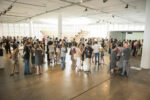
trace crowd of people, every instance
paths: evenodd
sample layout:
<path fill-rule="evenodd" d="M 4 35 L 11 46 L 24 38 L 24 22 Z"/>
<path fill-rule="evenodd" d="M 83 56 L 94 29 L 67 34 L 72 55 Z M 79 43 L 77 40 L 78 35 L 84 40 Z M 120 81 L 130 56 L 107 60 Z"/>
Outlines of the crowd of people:
<path fill-rule="evenodd" d="M 0 46 L 1 48 L 5 48 L 6 52 L 6 54 L 10 54 L 10 59 L 12 59 L 12 65 L 13 63 L 12 70 L 9 76 L 13 76 L 16 72 L 16 74 L 19 74 L 19 66 L 17 66 L 18 61 L 18 55 L 21 55 L 24 60 L 25 64 L 24 71 L 24 75 L 28 75 L 32 73 L 41 74 L 43 73 L 42 66 L 45 62 L 45 56 L 50 66 L 52 64 L 57 65 L 61 64 L 62 71 L 63 69 L 64 71 L 66 64 L 66 55 L 68 52 L 71 57 L 72 63 L 72 69 L 76 69 L 78 71 L 83 71 L 87 73 L 91 72 L 91 65 L 100 66 L 106 62 L 104 59 L 105 54 L 110 54 L 110 63 L 109 70 L 110 74 L 114 74 L 116 70 L 121 70 L 121 75 L 125 75 L 127 76 L 129 75 L 130 63 L 130 56 L 140 56 L 142 52 L 142 42 L 144 41 L 136 40 L 126 40 L 120 41 L 116 39 L 109 39 L 89 38 L 87 39 L 81 38 L 79 42 L 74 39 L 71 41 L 66 40 L 68 39 L 49 38 L 51 37 L 43 38 L 40 42 L 39 39 L 28 37 L 3 37 L 1 38 L 0 39 Z M 33 70 L 29 70 L 29 64 L 31 61 Z M 1 50 L 0 53 L 2 52 Z M 20 52 L 23 51 L 22 53 Z"/>

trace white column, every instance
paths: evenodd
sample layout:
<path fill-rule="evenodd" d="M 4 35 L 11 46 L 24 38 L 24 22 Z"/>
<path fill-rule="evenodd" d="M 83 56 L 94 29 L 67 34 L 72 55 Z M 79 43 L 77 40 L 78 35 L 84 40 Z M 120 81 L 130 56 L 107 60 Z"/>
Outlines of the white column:
<path fill-rule="evenodd" d="M 20 30 L 20 23 L 18 24 L 19 26 L 19 34 L 18 32 L 17 36 L 21 36 L 22 34 Z"/>
<path fill-rule="evenodd" d="M 58 18 L 58 38 L 62 38 L 62 17 L 61 13 L 59 13 Z"/>
<path fill-rule="evenodd" d="M 24 33 L 22 33 L 24 36 L 26 28 L 25 27 L 25 22 L 24 24 Z"/>
<path fill-rule="evenodd" d="M 150 19 L 149 21 L 150 15 L 150 0 L 146 0 L 146 19 L 145 23 L 147 23 L 145 25 L 144 38 L 143 48 L 142 53 L 141 68 L 146 69 L 150 69 Z"/>
<path fill-rule="evenodd" d="M 14 36 L 16 36 L 17 38 L 15 31 L 15 24 L 13 24 Z"/>
<path fill-rule="evenodd" d="M 31 19 L 30 18 L 29 27 L 29 36 L 32 37 L 33 33 L 33 23 Z"/>
<path fill-rule="evenodd" d="M 7 23 L 8 28 L 8 32 L 7 36 L 11 36 L 10 35 L 9 23 Z"/>
<path fill-rule="evenodd" d="M 3 28 L 1 22 L 0 25 L 0 36 L 1 38 L 3 33 L 1 32 L 3 32 Z"/>

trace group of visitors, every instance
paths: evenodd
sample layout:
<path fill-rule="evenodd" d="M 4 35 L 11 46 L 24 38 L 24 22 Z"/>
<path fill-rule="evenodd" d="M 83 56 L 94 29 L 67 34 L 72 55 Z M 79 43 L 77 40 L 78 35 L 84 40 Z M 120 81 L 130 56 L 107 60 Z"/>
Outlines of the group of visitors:
<path fill-rule="evenodd" d="M 54 64 L 55 65 L 61 64 L 62 71 L 63 69 L 64 71 L 66 64 L 66 54 L 69 53 L 71 57 L 72 63 L 72 69 L 76 69 L 78 71 L 90 72 L 91 70 L 91 65 L 100 66 L 101 64 L 105 64 L 104 59 L 105 53 L 106 55 L 108 51 L 110 55 L 110 74 L 114 74 L 117 69 L 121 69 L 121 75 L 125 75 L 128 76 L 129 74 L 130 60 L 130 55 L 136 56 L 141 55 L 142 49 L 142 43 L 140 40 L 136 41 L 130 41 L 132 40 L 126 41 L 120 41 L 116 39 L 112 39 L 108 40 L 109 39 L 103 39 L 91 38 L 87 39 L 81 38 L 79 42 L 74 39 L 69 42 L 65 39 L 51 38 L 49 37 L 45 38 L 41 41 L 35 38 L 28 37 L 18 38 L 20 37 L 15 38 L 9 37 L 2 37 L 4 38 L 0 38 L 1 48 L 2 44 L 5 49 L 7 54 L 9 53 L 12 60 L 12 65 L 13 63 L 12 70 L 10 76 L 12 76 L 16 73 L 17 74 L 19 74 L 19 66 L 17 66 L 18 62 L 18 55 L 22 55 L 22 57 L 25 63 L 24 71 L 24 75 L 28 75 L 32 73 L 36 72 L 38 75 L 43 73 L 42 66 L 45 62 L 45 58 L 47 55 L 47 60 L 50 65 Z M 30 61 L 32 64 L 32 70 L 29 69 L 29 65 Z M 23 54 L 21 54 L 21 51 L 23 51 Z M 23 50 L 19 49 L 22 47 Z M 13 48 L 12 50 L 10 49 Z"/>
<path fill-rule="evenodd" d="M 72 61 L 73 62 L 72 67 L 77 69 L 79 71 L 84 70 L 86 72 L 90 72 L 91 68 L 91 63 L 94 63 L 95 60 L 95 65 L 99 65 L 98 66 L 102 63 L 104 63 L 104 48 L 101 44 L 101 41 L 99 41 L 99 44 L 97 40 L 95 41 L 94 41 L 91 39 L 87 40 L 85 39 L 81 39 L 78 43 L 74 40 L 72 43 L 72 46 L 70 52 L 71 57 Z"/>
<path fill-rule="evenodd" d="M 143 40 L 142 43 L 140 40 L 136 40 L 132 41 L 130 40 L 124 41 L 126 40 L 122 41 L 118 41 L 117 39 L 113 40 L 112 39 L 108 42 L 110 42 L 109 50 L 110 56 L 110 73 L 113 74 L 117 69 L 120 70 L 121 70 L 121 75 L 125 75 L 127 76 L 129 75 L 130 65 L 130 56 L 132 55 L 133 57 L 138 56 L 140 56 L 142 53 L 142 44 Z"/>

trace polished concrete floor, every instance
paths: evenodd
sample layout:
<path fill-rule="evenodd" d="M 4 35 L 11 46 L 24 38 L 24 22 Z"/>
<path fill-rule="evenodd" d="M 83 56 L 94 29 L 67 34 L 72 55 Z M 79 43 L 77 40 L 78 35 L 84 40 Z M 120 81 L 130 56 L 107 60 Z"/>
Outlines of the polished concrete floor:
<path fill-rule="evenodd" d="M 12 77 L 9 76 L 11 69 L 12 63 L 10 59 L 9 60 L 9 55 L 5 55 L 4 57 L 0 57 L 0 66 L 4 66 L 5 68 L 0 70 L 0 100 L 150 100 L 150 71 L 148 70 L 143 70 L 139 71 L 131 69 L 130 74 L 128 78 L 117 75 L 110 76 L 108 72 L 108 65 L 109 61 L 107 55 L 105 58 L 105 63 L 107 64 L 103 64 L 99 67 L 96 67 L 92 66 L 92 72 L 88 74 L 83 72 L 78 72 L 74 70 L 72 70 L 71 65 L 70 57 L 68 56 L 66 62 L 67 60 L 66 69 L 62 72 L 60 65 L 54 66 L 48 66 L 47 63 L 44 66 L 44 73 L 41 75 L 34 75 L 36 74 L 25 76 L 23 75 L 24 65 L 22 58 L 20 56 L 19 62 L 20 70 L 20 74 Z"/>

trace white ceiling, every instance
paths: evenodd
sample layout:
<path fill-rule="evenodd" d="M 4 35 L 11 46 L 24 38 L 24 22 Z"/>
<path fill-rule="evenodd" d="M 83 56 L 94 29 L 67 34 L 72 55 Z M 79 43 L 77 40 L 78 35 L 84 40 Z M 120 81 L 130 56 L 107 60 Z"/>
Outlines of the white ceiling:
<path fill-rule="evenodd" d="M 42 19 L 57 19 L 59 13 L 61 13 L 64 19 L 78 18 L 82 17 L 90 19 L 95 23 L 99 21 L 100 19 L 101 21 L 104 20 L 105 22 L 118 23 L 140 23 L 144 24 L 145 20 L 145 10 L 146 0 L 109 0 L 105 3 L 103 3 L 103 0 L 83 0 L 83 3 L 80 3 L 80 0 L 18 0 L 16 1 L 18 2 L 14 3 L 13 8 L 4 15 L 0 16 L 0 22 L 4 22 L 2 23 L 8 22 L 13 23 L 22 21 L 26 21 L 27 19 L 31 17 L 35 22 L 39 22 L 41 18 Z M 16 0 L 0 0 L 0 12 L 5 10 Z M 127 9 L 125 9 L 126 4 L 129 4 L 129 8 Z M 85 12 L 84 10 L 87 6 L 88 9 L 89 10 Z M 112 16 L 113 14 L 114 18 Z"/>

